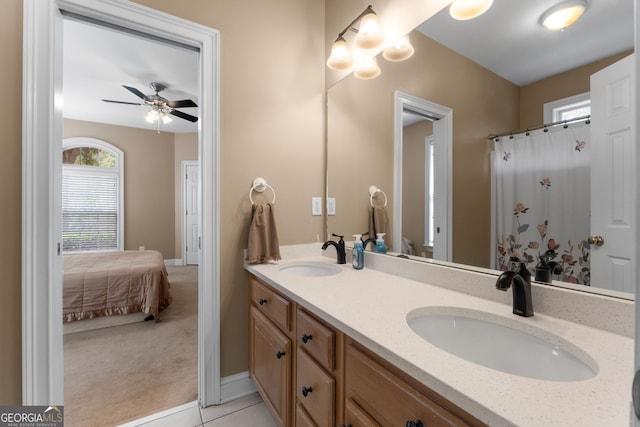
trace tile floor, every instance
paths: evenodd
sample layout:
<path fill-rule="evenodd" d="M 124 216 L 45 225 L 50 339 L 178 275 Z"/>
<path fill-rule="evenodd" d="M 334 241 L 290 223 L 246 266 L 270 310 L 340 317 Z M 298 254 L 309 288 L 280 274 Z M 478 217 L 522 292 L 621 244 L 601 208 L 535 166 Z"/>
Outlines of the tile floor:
<path fill-rule="evenodd" d="M 202 409 L 195 402 L 182 406 L 179 411 L 166 416 L 149 421 L 144 419 L 125 424 L 121 427 L 234 427 L 272 427 L 276 426 L 269 412 L 260 396 L 256 393 L 223 404 Z"/>

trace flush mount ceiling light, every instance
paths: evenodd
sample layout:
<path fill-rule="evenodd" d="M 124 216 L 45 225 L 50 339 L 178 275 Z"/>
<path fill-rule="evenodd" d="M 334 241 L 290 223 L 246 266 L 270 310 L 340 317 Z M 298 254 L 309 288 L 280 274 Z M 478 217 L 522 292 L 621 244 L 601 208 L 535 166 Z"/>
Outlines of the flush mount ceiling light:
<path fill-rule="evenodd" d="M 540 19 L 540 23 L 546 28 L 552 31 L 562 31 L 577 21 L 585 12 L 588 6 L 588 2 L 584 0 L 569 0 L 558 4 L 545 12 Z"/>
<path fill-rule="evenodd" d="M 344 38 L 345 33 L 350 29 L 357 33 L 354 42 L 356 46 L 362 49 L 373 49 L 382 45 L 384 41 L 384 36 L 380 28 L 376 13 L 370 4 L 366 9 L 347 26 L 338 36 L 332 47 L 330 56 L 327 62 L 327 66 L 331 69 L 338 71 L 347 70 L 353 65 L 353 60 L 350 53 L 348 44 Z M 360 21 L 360 27 L 357 29 L 353 26 Z"/>
<path fill-rule="evenodd" d="M 449 7 L 449 13 L 454 19 L 461 20 L 467 20 L 475 18 L 483 14 L 491 7 L 493 0 L 454 0 Z"/>
<path fill-rule="evenodd" d="M 393 44 L 386 48 L 383 52 L 383 57 L 387 60 L 396 62 L 405 60 L 411 57 L 414 53 L 414 49 L 409 40 L 409 37 L 406 35 Z"/>

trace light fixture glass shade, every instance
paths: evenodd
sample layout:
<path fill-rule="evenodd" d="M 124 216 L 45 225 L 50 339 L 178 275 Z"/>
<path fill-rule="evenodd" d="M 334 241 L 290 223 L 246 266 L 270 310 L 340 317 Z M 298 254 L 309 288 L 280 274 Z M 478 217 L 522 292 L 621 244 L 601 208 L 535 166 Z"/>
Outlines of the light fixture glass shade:
<path fill-rule="evenodd" d="M 164 112 L 161 115 L 161 117 L 163 124 L 167 124 L 173 121 L 169 114 Z"/>
<path fill-rule="evenodd" d="M 380 27 L 376 13 L 372 11 L 361 17 L 360 26 L 354 41 L 357 47 L 364 49 L 372 49 L 381 46 L 384 41 L 384 36 Z"/>
<path fill-rule="evenodd" d="M 353 64 L 353 60 L 349 51 L 348 45 L 343 37 L 339 37 L 334 43 L 331 50 L 331 55 L 327 61 L 327 65 L 330 69 L 338 71 L 349 69 Z"/>
<path fill-rule="evenodd" d="M 559 4 L 546 11 L 542 16 L 539 22 L 546 28 L 553 31 L 563 30 L 575 23 L 584 13 L 587 10 L 587 1 L 577 0 L 566 1 Z"/>
<path fill-rule="evenodd" d="M 390 46 L 386 48 L 383 52 L 383 56 L 386 60 L 393 61 L 402 61 L 407 59 L 411 57 L 414 53 L 414 49 L 409 40 L 409 37 L 405 35 L 405 36 Z"/>
<path fill-rule="evenodd" d="M 362 79 L 371 79 L 375 78 L 381 74 L 381 70 L 378 65 L 375 57 L 373 57 L 363 63 L 355 68 L 354 73 L 355 77 Z"/>
<path fill-rule="evenodd" d="M 467 20 L 475 18 L 483 14 L 491 7 L 493 0 L 454 0 L 451 4 L 449 10 L 450 15 L 455 19 L 460 20 Z"/>
<path fill-rule="evenodd" d="M 155 123 L 159 118 L 159 113 L 155 108 L 150 110 L 149 110 L 147 114 L 145 116 L 145 120 L 150 123 Z"/>

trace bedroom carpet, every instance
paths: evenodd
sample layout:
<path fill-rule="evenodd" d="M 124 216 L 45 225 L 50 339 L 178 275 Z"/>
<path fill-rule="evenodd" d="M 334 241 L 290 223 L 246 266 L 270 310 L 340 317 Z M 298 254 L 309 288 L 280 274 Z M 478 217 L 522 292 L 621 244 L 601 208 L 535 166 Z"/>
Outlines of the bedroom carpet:
<path fill-rule="evenodd" d="M 65 426 L 112 426 L 193 401 L 197 398 L 197 266 L 176 267 L 172 266 L 168 268 L 173 303 L 161 313 L 161 322 L 140 321 L 139 313 L 120 317 L 135 316 L 129 324 L 118 324 L 122 318 L 96 328 L 89 326 L 86 330 L 75 332 L 64 331 L 64 364 Z M 70 323 L 92 322 L 98 319 Z"/>

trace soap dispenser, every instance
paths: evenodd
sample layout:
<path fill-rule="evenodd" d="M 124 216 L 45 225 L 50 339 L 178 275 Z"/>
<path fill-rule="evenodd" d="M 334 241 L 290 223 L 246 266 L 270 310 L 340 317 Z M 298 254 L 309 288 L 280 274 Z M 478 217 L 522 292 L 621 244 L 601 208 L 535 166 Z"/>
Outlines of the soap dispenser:
<path fill-rule="evenodd" d="M 377 237 L 375 246 L 374 247 L 373 251 L 377 253 L 387 253 L 387 248 L 384 242 L 384 237 L 386 233 L 377 233 Z"/>
<path fill-rule="evenodd" d="M 364 267 L 364 249 L 360 234 L 354 235 L 355 239 L 354 246 L 352 253 L 352 265 L 354 269 L 359 270 Z"/>

